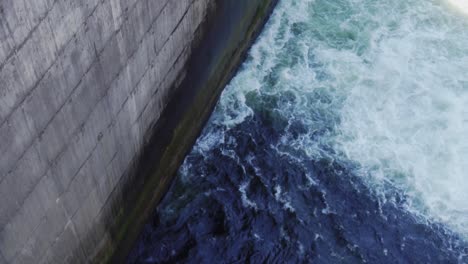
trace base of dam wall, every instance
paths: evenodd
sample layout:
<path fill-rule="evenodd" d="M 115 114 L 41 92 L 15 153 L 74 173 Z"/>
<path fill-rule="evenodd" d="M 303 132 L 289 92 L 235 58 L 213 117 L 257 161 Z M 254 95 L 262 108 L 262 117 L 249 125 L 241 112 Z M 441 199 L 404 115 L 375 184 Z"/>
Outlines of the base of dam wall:
<path fill-rule="evenodd" d="M 229 81 L 277 0 L 65 0 L 0 0 L 0 200 L 0 263 L 63 263 L 122 262 L 148 217 L 165 192 L 181 162 L 195 141 L 225 85 Z"/>

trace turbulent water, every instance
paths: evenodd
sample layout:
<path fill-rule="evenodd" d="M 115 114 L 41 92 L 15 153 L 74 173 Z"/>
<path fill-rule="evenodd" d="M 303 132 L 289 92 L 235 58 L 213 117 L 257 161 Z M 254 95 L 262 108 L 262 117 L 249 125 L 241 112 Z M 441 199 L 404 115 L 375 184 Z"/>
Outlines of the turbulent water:
<path fill-rule="evenodd" d="M 241 263 L 245 262 L 284 263 L 310 262 L 325 263 L 468 263 L 468 17 L 448 0 L 282 0 L 279 4 L 239 72 L 226 88 L 208 124 L 181 168 L 177 178 L 129 257 L 128 262 L 174 262 Z"/>

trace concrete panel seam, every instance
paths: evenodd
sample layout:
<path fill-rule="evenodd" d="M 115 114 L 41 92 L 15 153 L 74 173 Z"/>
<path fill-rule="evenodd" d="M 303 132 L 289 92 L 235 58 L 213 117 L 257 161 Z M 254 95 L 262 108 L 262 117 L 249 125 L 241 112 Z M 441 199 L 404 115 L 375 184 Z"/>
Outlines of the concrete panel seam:
<path fill-rule="evenodd" d="M 174 81 L 170 81 L 172 85 L 172 83 L 177 80 L 183 71 L 184 67 L 182 66 L 178 67 L 175 65 L 179 64 L 181 59 L 184 59 L 184 64 L 187 63 L 186 58 L 183 57 L 188 55 L 187 53 L 191 46 L 189 44 L 194 40 L 192 39 L 186 42 L 190 43 L 184 47 L 172 64 L 168 69 L 167 73 L 159 82 L 159 86 L 164 85 L 171 73 L 171 71 L 178 69 L 174 77 L 175 79 Z M 94 219 L 93 221 L 97 221 L 97 217 L 98 217 L 105 212 L 106 208 L 108 208 L 112 202 L 113 197 L 112 193 L 118 193 L 120 184 L 121 186 L 126 179 L 126 177 L 121 176 L 129 172 L 132 165 L 125 164 L 126 169 L 120 176 L 118 181 L 111 191 L 110 190 L 111 195 L 108 195 L 106 200 L 100 211 Z M 160 89 L 157 89 L 148 97 L 152 98 L 147 102 L 145 106 L 141 111 L 137 118 L 133 121 L 132 127 L 139 126 L 140 119 L 142 118 L 142 115 L 147 108 L 149 104 L 154 103 L 155 96 Z M 144 130 L 143 134 L 148 134 L 151 130 L 151 124 L 148 124 Z M 136 159 L 138 159 L 138 156 L 129 161 L 129 164 L 134 164 Z M 114 155 L 110 162 L 106 166 L 106 168 L 111 165 L 116 156 Z M 201 25 L 198 25 L 194 32 L 194 33 L 198 31 Z M 153 67 L 153 64 L 150 65 Z"/>
<path fill-rule="evenodd" d="M 26 43 L 31 37 L 32 35 L 37 29 L 43 21 L 48 16 L 50 12 L 54 7 L 58 0 L 54 0 L 49 10 L 47 10 L 43 16 L 39 18 L 39 20 L 37 24 L 29 31 L 25 39 L 18 45 L 12 50 L 10 52 L 7 56 L 1 64 L 0 62 L 0 70 L 1 72 L 12 56 L 15 55 L 18 51 L 22 49 Z M 11 30 L 8 25 L 8 29 L 11 31 Z M 6 21 L 7 23 L 8 24 L 8 21 Z"/>
<path fill-rule="evenodd" d="M 38 222 L 37 227 L 36 225 L 32 231 L 33 236 L 37 231 L 40 226 L 42 221 L 48 217 L 47 214 L 44 214 L 40 219 Z M 21 250 L 19 250 L 12 258 L 13 261 L 17 259 L 19 254 L 21 254 Z M 28 238 L 24 244 L 28 244 L 28 241 L 32 236 Z M 66 224 L 63 228 L 64 229 L 66 228 Z M 69 219 L 71 218 L 67 216 Z M 61 234 L 63 231 L 59 233 Z M 47 251 L 44 252 L 44 253 L 45 254 Z M 38 259 L 41 259 L 42 255 L 41 257 Z M 23 244 L 23 249 L 24 247 L 24 245 Z M 51 244 L 49 243 L 48 243 L 49 245 Z"/>
<path fill-rule="evenodd" d="M 100 104 L 103 100 L 109 94 L 113 87 L 113 83 L 117 80 L 117 76 L 129 65 L 129 61 L 137 54 L 142 47 L 141 46 L 148 33 L 152 29 L 152 25 L 157 21 L 158 15 L 151 23 L 148 30 L 143 34 L 140 41 L 138 46 L 134 50 L 118 71 L 118 74 L 114 77 L 109 82 L 105 84 L 106 86 L 105 90 L 102 95 L 96 103 L 91 108 L 90 113 L 86 115 L 86 119 L 67 137 L 68 140 L 64 142 L 64 147 L 60 151 L 54 152 L 55 157 L 52 162 L 56 162 L 57 158 L 61 156 L 67 149 L 71 148 L 72 144 L 68 143 L 77 136 L 80 130 L 79 128 L 83 126 L 90 120 L 90 116 L 96 111 L 96 106 Z M 148 80 L 148 83 L 154 84 L 158 84 L 154 91 L 150 90 L 148 94 L 151 94 L 151 96 L 145 104 L 143 108 L 140 109 L 139 108 L 135 119 L 133 115 L 130 115 L 130 120 L 132 120 L 131 127 L 140 126 L 139 122 L 143 117 L 145 111 L 154 109 L 158 109 L 158 107 L 155 108 L 155 100 L 154 95 L 157 95 L 160 90 L 162 85 L 166 86 L 165 82 L 169 79 L 172 79 L 172 77 L 168 77 L 178 61 L 186 55 L 187 50 L 189 50 L 192 39 L 188 38 L 180 38 L 185 45 L 172 64 L 172 66 L 167 68 L 162 67 L 168 71 L 163 75 L 161 79 L 158 78 L 157 81 L 152 82 Z M 196 0 L 192 0 L 183 14 L 181 19 L 177 23 L 177 24 L 168 37 L 164 42 L 161 48 L 157 51 L 156 58 L 151 61 L 146 67 L 141 78 L 138 79 L 128 95 L 123 102 L 115 117 L 112 117 L 110 124 L 114 123 L 115 121 L 122 112 L 127 109 L 129 100 L 135 96 L 135 91 L 138 91 L 140 86 L 145 88 L 146 84 L 146 81 L 143 85 L 141 84 L 143 79 L 154 66 L 154 62 L 167 44 L 172 38 L 174 34 L 182 23 Z M 122 26 L 115 30 L 112 34 L 106 41 L 102 49 L 98 53 L 95 46 L 96 57 L 91 61 L 90 66 L 78 81 L 78 84 L 73 88 L 68 96 L 64 97 L 64 103 L 60 105 L 57 111 L 55 111 L 50 120 L 46 124 L 44 129 L 38 131 L 38 135 L 44 131 L 50 124 L 55 117 L 62 109 L 69 99 L 81 85 L 82 86 L 83 79 L 96 64 L 97 62 L 99 65 L 100 56 L 104 51 L 107 47 L 107 45 L 112 39 L 116 34 L 122 30 Z M 76 176 L 96 153 L 97 153 L 96 149 L 104 144 L 98 137 L 96 144 L 91 148 L 86 147 L 91 151 L 86 150 L 88 154 L 80 165 L 76 172 L 72 178 L 72 182 L 76 177 Z M 14 164 L 14 168 L 18 167 L 18 162 L 31 147 L 35 147 L 35 143 L 38 137 L 33 135 L 31 144 L 27 147 L 25 151 L 21 156 Z M 146 124 L 150 124 L 153 122 L 147 122 L 149 116 L 147 113 L 145 116 L 145 125 L 143 125 L 144 128 L 138 130 L 138 132 L 143 131 L 143 135 L 144 134 L 151 130 L 149 125 L 147 128 Z M 76 249 L 80 248 L 84 252 L 82 245 L 82 241 L 80 236 L 75 233 L 77 232 L 73 229 L 74 225 L 72 222 L 72 227 L 75 237 L 79 243 Z M 100 204 L 97 209 L 98 213 L 94 216 L 92 216 L 93 222 L 98 221 L 97 218 L 104 209 L 106 207 Z M 110 165 L 113 160 L 117 157 L 118 151 L 115 151 L 112 156 L 111 161 L 106 165 L 106 169 Z M 39 178 L 38 182 L 50 171 L 51 167 L 51 163 L 50 162 L 48 168 L 44 168 L 47 172 Z M 99 131 L 104 131 L 109 130 L 114 128 L 108 126 L 104 126 L 103 128 L 99 127 Z M 132 153 L 132 156 L 128 163 L 133 164 L 135 160 L 138 156 L 137 152 L 135 157 Z M 72 213 L 72 219 L 83 206 L 80 206 L 76 211 Z M 119 183 L 125 180 L 125 177 L 122 177 L 123 173 L 118 179 Z M 45 75 L 46 75 L 50 68 L 48 68 L 45 73 L 37 83 L 41 82 Z M 168 64 L 169 59 L 162 59 L 163 64 Z M 109 195 L 103 204 L 106 205 L 109 201 L 110 197 Z M 124 172 L 127 173 L 130 166 L 125 166 Z M 174 54 L 180 50 L 176 50 L 168 53 L 169 54 Z M 57 55 L 57 60 L 61 58 L 61 54 Z M 133 139 L 133 141 L 140 141 L 139 136 L 137 139 Z M 63 229 L 58 237 L 59 237 L 63 234 L 64 230 Z M 95 177 L 92 178 L 95 183 L 97 182 Z M 115 186 L 110 192 L 115 192 Z M 57 62 L 54 60 L 51 67 Z M 95 10 L 98 8 L 99 4 L 93 9 Z M 55 241 L 49 244 L 53 245 L 56 243 Z M 105 0 L 101 0 L 100 3 L 104 3 Z M 27 98 L 30 94 L 29 92 L 25 98 Z M 170 87 L 172 82 L 167 84 Z M 102 137 L 102 133 L 102 132 L 98 134 Z M 42 257 L 47 254 L 47 250 Z M 0 253 L 0 258 L 4 256 Z M 182 33 L 186 30 L 181 29 Z M 163 93 L 169 93 L 167 90 Z M 162 7 L 161 12 L 165 9 Z M 167 1 L 165 5 L 166 6 L 169 1 Z M 146 100 L 142 100 L 141 99 L 142 103 Z M 125 158 L 126 162 L 129 159 Z M 125 133 L 126 136 L 130 134 Z M 18 254 L 16 252 L 15 258 Z M 89 257 L 85 255 L 86 259 Z M 70 184 L 66 187 L 69 188 Z M 90 194 L 93 190 L 89 191 Z M 35 231 L 36 229 L 39 227 L 35 227 Z M 198 30 L 199 26 L 196 27 Z M 192 29 L 190 27 L 190 32 Z M 20 107 L 22 103 L 18 106 Z M 68 43 L 63 46 L 65 46 L 69 43 Z M 174 39 L 178 39 L 177 37 Z M 143 94 L 147 94 L 146 92 Z M 147 106 L 151 105 L 151 107 Z M 108 120 L 106 117 L 106 121 Z M 79 31 L 80 29 L 76 30 Z M 20 101 L 23 102 L 24 100 Z M 94 215 L 94 209 L 93 212 Z"/>
<path fill-rule="evenodd" d="M 164 83 L 169 73 L 174 67 L 178 62 L 182 55 L 186 52 L 190 45 L 188 43 L 177 58 L 169 68 L 163 79 L 160 81 L 158 87 Z M 91 152 L 83 163 L 80 168 L 75 175 L 76 176 L 82 168 L 91 157 L 94 153 L 97 148 L 102 141 L 98 141 Z M 100 210 L 96 214 L 93 220 L 94 222 L 98 218 L 101 213 L 105 210 L 105 206 L 111 198 L 110 194 L 106 201 L 103 201 L 103 205 Z M 119 178 L 119 182 L 123 181 L 124 179 L 123 175 L 127 174 L 131 166 L 127 164 L 132 164 L 133 160 L 123 166 L 128 168 L 126 171 L 122 172 Z M 137 119 L 133 121 L 132 127 L 136 125 L 140 119 L 144 110 L 149 103 L 149 101 L 139 114 Z M 113 156 L 106 166 L 106 169 L 112 162 L 117 156 L 118 150 L 113 154 Z M 127 99 L 122 105 L 118 113 L 119 113 L 124 109 L 124 105 L 127 103 Z M 81 207 L 69 217 L 71 218 L 74 217 Z M 132 93 L 139 85 L 139 83 L 134 86 Z M 111 193 L 115 191 L 115 189 L 118 184 L 111 190 Z M 144 133 L 147 133 L 151 128 L 147 128 Z M 157 88 L 153 94 L 153 95 L 157 93 Z M 114 118 L 111 122 L 115 122 L 116 118 Z M 81 243 L 81 240 L 78 236 L 78 238 Z M 109 126 L 108 129 L 112 129 Z M 147 72 L 151 67 L 148 68 Z"/>
<path fill-rule="evenodd" d="M 186 52 L 190 45 L 186 45 L 184 49 L 169 69 L 167 74 L 164 77 L 159 83 L 158 87 L 159 87 L 166 81 L 166 77 L 170 74 L 169 73 L 174 67 L 178 62 L 184 52 Z M 147 106 L 149 105 L 151 100 L 149 100 L 147 104 L 144 107 L 134 122 L 133 121 L 132 127 L 137 124 L 140 120 L 144 111 L 145 111 Z M 117 157 L 118 152 L 117 150 L 114 154 L 114 155 L 110 161 L 106 165 L 106 169 L 111 165 L 113 160 Z M 127 171 L 123 171 L 118 179 L 123 180 L 122 174 L 123 175 L 129 171 Z M 155 89 L 151 96 L 153 97 L 159 90 L 160 89 Z M 124 109 L 124 105 L 127 103 L 125 101 L 122 105 L 121 110 L 120 108 L 119 113 Z M 104 201 L 104 204 L 107 204 L 111 198 L 110 195 L 106 201 Z M 144 134 L 148 133 L 150 130 L 150 128 L 148 128 L 142 133 Z M 100 214 L 104 209 L 104 205 L 103 207 L 98 214 Z M 129 167 L 127 164 L 125 167 Z M 114 187 L 113 189 L 117 188 L 118 187 Z M 114 118 L 113 123 L 115 120 Z M 131 162 L 130 160 L 129 165 Z"/>
<path fill-rule="evenodd" d="M 95 106 L 99 104 L 108 94 L 109 89 L 112 87 L 112 83 L 117 79 L 117 76 L 121 74 L 123 69 L 124 69 L 129 65 L 125 64 L 119 71 L 119 73 L 111 82 L 111 83 L 107 89 L 99 99 L 93 108 L 93 111 L 90 112 L 82 123 L 77 128 L 70 137 L 73 138 L 81 131 L 80 127 L 81 129 L 86 123 L 89 119 L 89 118 L 94 112 Z M 84 160 L 86 161 L 82 163 L 77 171 L 72 178 L 68 186 L 67 185 L 67 189 L 71 183 L 79 172 L 91 155 L 90 155 Z M 70 144 L 66 144 L 60 151 L 56 156 L 55 159 L 56 160 L 68 149 L 69 145 Z M 138 49 L 134 50 L 127 60 L 127 62 L 131 60 L 133 57 L 138 51 Z M 148 29 L 143 37 L 143 39 L 150 30 L 152 26 L 159 16 L 159 14 L 153 21 L 149 29 Z M 93 149 L 90 153 L 92 154 L 96 148 L 97 144 L 93 147 Z M 137 84 L 139 83 L 144 76 L 144 73 L 141 78 L 138 80 Z M 109 123 L 115 122 L 115 118 Z M 166 4 L 169 2 L 167 0 Z M 100 140 L 98 140 L 99 144 Z M 47 173 L 43 174 L 46 175 Z"/>
<path fill-rule="evenodd" d="M 17 44 L 16 43 L 13 36 L 13 33 L 10 26 L 8 21 L 6 19 L 4 20 L 5 24 L 8 34 L 8 36 L 12 39 L 10 40 L 14 43 L 14 47 L 12 47 L 12 51 L 16 51 Z M 4 65 L 1 67 L 5 67 L 4 64 L 6 64 L 9 59 L 8 54 L 7 56 L 1 64 Z M 1 12 L 0 12 L 1 15 L 3 13 Z M 16 55 L 16 52 L 15 53 Z"/>
<path fill-rule="evenodd" d="M 4 120 L 1 121 L 0 126 L 1 127 L 5 125 L 11 116 L 28 98 L 39 85 L 41 82 L 45 77 L 53 66 L 58 62 L 62 55 L 62 54 L 68 46 L 73 40 L 76 34 L 76 32 L 72 36 L 61 49 L 57 51 L 57 56 L 53 62 L 51 64 L 32 86 L 29 91 L 27 91 L 23 97 L 17 103 L 5 117 Z M 94 13 L 100 5 L 105 1 L 107 0 L 101 0 L 93 9 L 92 11 L 84 21 L 78 29 L 77 31 L 84 27 L 88 20 Z M 2 70 L 0 66 L 0 71 Z"/>
<path fill-rule="evenodd" d="M 153 20 L 151 24 L 148 29 L 142 37 L 143 40 L 147 34 L 151 29 L 154 24 L 157 20 L 164 9 L 164 7 L 168 4 L 169 0 L 167 0 L 164 6 L 159 13 Z M 71 137 L 74 137 L 80 130 L 79 128 L 83 126 L 89 118 L 89 116 L 93 113 L 91 112 L 87 117 L 83 123 L 79 126 L 77 128 L 73 133 Z M 48 125 L 47 123 L 48 126 L 53 119 L 53 118 L 63 107 L 67 102 L 69 98 L 67 98 L 62 105 L 58 111 L 53 115 L 51 120 L 49 120 Z M 56 155 L 55 160 L 66 150 L 69 145 L 65 145 L 63 149 Z M 127 60 L 127 62 L 132 59 L 135 54 L 137 53 L 138 49 L 136 49 L 132 53 Z M 105 93 L 101 97 L 96 104 L 96 105 L 107 95 L 107 91 L 108 91 L 111 85 L 109 85 L 109 87 Z M 83 166 L 86 163 L 84 162 L 80 167 L 73 177 L 70 183 L 73 181 L 77 174 Z M 38 182 L 46 175 L 49 170 L 48 169 L 42 176 L 38 178 Z M 117 34 L 121 29 L 120 27 L 118 30 L 116 30 L 114 35 L 109 38 L 111 38 Z M 99 54 L 100 54 L 104 51 L 105 47 L 105 44 L 104 47 L 100 50 Z M 124 69 L 127 65 L 125 65 L 120 69 L 119 73 Z M 31 149 L 29 148 L 33 147 L 33 143 L 32 142 L 29 147 L 25 150 Z M 86 74 L 93 67 L 90 67 L 88 70 L 83 76 L 87 75 Z M 97 61 L 98 60 L 94 60 L 91 66 L 96 63 Z M 80 85 L 78 84 L 71 93 Z M 16 167 L 17 162 L 22 158 L 20 157 L 15 164 Z M 111 83 L 117 79 L 115 77 L 111 82 Z M 83 78 L 81 78 L 80 82 L 81 84 L 81 82 Z M 35 186 L 31 189 L 34 190 Z M 22 156 L 24 156 L 25 151 Z M 166 42 L 164 43 L 167 43 L 167 39 Z M 162 50 L 162 46 L 161 49 L 159 50 Z M 2 229 L 3 230 L 4 226 Z"/>
<path fill-rule="evenodd" d="M 34 144 L 35 138 L 40 137 L 53 120 L 54 118 L 62 109 L 76 89 L 79 87 L 82 82 L 84 77 L 89 73 L 93 66 L 99 60 L 95 59 L 91 63 L 86 71 L 80 78 L 78 82 L 70 92 L 70 93 L 59 107 L 57 111 L 53 114 L 42 130 L 38 132 L 38 134 L 32 140 L 25 149 L 19 157 L 13 164 L 8 171 L 13 171 L 16 167 L 18 163 L 23 157 L 25 154 L 32 146 Z M 10 114 L 6 117 L 4 121 L 0 126 L 3 126 L 4 124 L 9 118 L 13 112 L 17 110 L 38 85 L 40 83 L 38 82 L 31 91 L 27 93 L 27 94 L 23 99 Z M 100 55 L 104 51 L 108 44 L 111 40 L 121 29 L 121 27 L 115 31 L 109 38 L 106 42 L 103 47 L 99 52 Z M 101 0 L 100 4 L 99 4 L 93 9 L 93 13 L 97 8 L 101 4 L 107 0 Z M 138 2 L 138 1 L 130 8 L 131 12 Z M 72 37 L 70 40 L 64 47 L 68 45 L 69 42 L 73 40 Z M 47 72 L 41 77 L 41 81 L 47 73 Z M 5 177 L 0 180 L 0 184 L 1 183 Z M 54 65 L 56 61 L 55 61 L 49 69 Z M 87 19 L 93 15 L 90 14 Z M 130 11 L 125 14 L 128 15 Z M 85 24 L 87 20 L 83 23 Z"/>
<path fill-rule="evenodd" d="M 142 75 L 137 82 L 133 87 L 129 94 L 122 104 L 116 115 L 109 123 L 110 124 L 114 123 L 118 119 L 117 118 L 124 108 L 124 107 L 128 100 L 134 92 L 141 82 L 141 81 L 145 76 L 151 67 L 151 64 L 149 64 Z M 83 167 L 92 155 L 101 141 L 99 139 L 96 144 L 92 149 L 90 153 L 82 163 L 72 178 L 69 184 L 70 185 Z M 156 59 L 163 48 L 164 48 L 166 43 L 168 42 L 169 38 L 168 38 L 163 45 L 156 55 L 154 60 L 152 62 Z M 103 95 L 96 104 L 96 105 L 100 103 L 106 96 L 110 88 L 103 94 Z M 63 150 L 59 153 L 57 157 L 61 155 L 64 151 L 66 151 L 69 146 L 70 145 L 66 145 Z M 83 126 L 87 121 L 90 115 L 91 116 L 93 112 L 93 110 L 88 116 L 88 118 L 83 122 Z M 136 54 L 137 50 L 130 56 L 129 60 Z M 72 137 L 76 136 L 76 130 L 74 134 Z M 192 8 L 189 4 L 188 9 Z M 172 66 L 167 70 L 169 71 L 172 67 Z M 104 134 L 102 130 L 101 132 L 103 134 Z M 167 74 L 166 72 L 165 77 Z M 67 188 L 69 187 L 68 185 Z"/>
<path fill-rule="evenodd" d="M 7 121 L 14 111 L 16 111 L 32 93 L 38 86 L 53 66 L 58 62 L 62 55 L 62 54 L 68 46 L 73 40 L 76 34 L 76 31 L 65 44 L 57 52 L 57 56 L 53 62 L 51 64 L 32 86 L 29 91 L 27 91 L 23 97 L 12 109 L 5 117 L 3 121 L 1 122 L 0 126 L 3 126 L 6 121 Z M 85 26 L 91 16 L 94 14 L 98 7 L 103 4 L 106 0 L 100 0 L 83 22 L 77 30 L 77 32 Z M 0 72 L 2 69 L 2 67 L 0 67 Z M 59 0 L 54 0 L 57 1 Z M 38 26 L 40 25 L 39 23 Z"/>
<path fill-rule="evenodd" d="M 74 224 L 70 218 L 62 230 L 57 236 L 55 240 L 51 243 L 47 251 L 46 251 L 37 259 L 39 260 L 38 263 L 43 263 L 42 261 L 47 255 L 48 251 L 54 247 L 57 242 L 59 242 L 59 238 L 61 238 L 67 230 L 67 228 L 70 228 L 70 230 L 72 233 L 72 234 L 78 242 L 80 244 L 73 250 L 75 251 L 80 250 L 84 257 L 84 251 L 81 245 L 81 241 L 80 241 L 76 231 L 75 228 Z M 65 261 L 65 259 L 62 260 Z"/>
<path fill-rule="evenodd" d="M 151 94 L 151 98 L 152 97 L 158 93 L 159 89 L 160 86 L 165 82 L 166 78 L 169 73 L 174 67 L 177 63 L 178 61 L 187 50 L 189 47 L 189 45 L 186 45 L 183 50 L 179 55 L 164 77 L 158 85 L 158 88 Z M 142 109 L 137 118 L 135 122 L 139 121 L 142 115 L 146 109 L 149 104 L 150 104 L 150 100 L 149 100 Z"/>
<path fill-rule="evenodd" d="M 24 201 L 30 194 L 35 188 L 35 187 L 39 181 L 40 182 L 43 177 L 47 174 L 49 170 L 46 170 L 46 172 L 40 176 L 32 188 L 33 189 L 29 192 L 28 193 L 25 198 L 21 203 L 21 204 L 17 210 L 16 210 L 14 214 L 17 214 L 18 210 L 21 208 Z M 59 109 L 53 116 L 52 118 L 60 111 Z M 35 145 L 31 144 L 29 148 L 27 149 L 29 149 Z M 63 151 L 62 151 L 56 156 L 60 155 Z M 2 230 L 6 227 L 2 227 L 1 230 Z M 156 19 L 153 22 L 154 25 L 154 22 L 158 18 L 154 18 Z M 66 102 L 65 103 L 69 100 L 68 99 L 64 101 Z M 158 16 L 159 18 L 159 14 L 160 14 L 159 12 Z M 101 51 L 105 49 L 103 47 L 103 49 Z M 137 52 L 135 50 L 135 52 L 133 54 Z M 25 152 L 26 153 L 25 151 L 23 154 L 23 156 Z M 22 158 L 18 159 L 19 160 Z M 144 37 L 143 35 L 142 37 Z M 150 27 L 151 29 L 151 26 Z M 62 106 L 63 108 L 63 105 Z M 76 132 L 75 133 L 76 135 Z"/>
<path fill-rule="evenodd" d="M 171 37 L 178 28 L 186 16 L 188 12 L 192 6 L 195 1 L 196 0 L 192 0 L 189 6 L 189 8 L 187 8 L 182 16 L 179 20 L 177 24 L 173 30 L 171 31 L 170 35 Z"/>

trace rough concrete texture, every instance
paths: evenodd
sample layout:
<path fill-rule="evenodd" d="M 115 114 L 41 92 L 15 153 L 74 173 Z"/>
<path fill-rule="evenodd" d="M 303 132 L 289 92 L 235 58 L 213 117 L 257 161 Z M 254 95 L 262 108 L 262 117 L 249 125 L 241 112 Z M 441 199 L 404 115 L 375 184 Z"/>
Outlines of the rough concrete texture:
<path fill-rule="evenodd" d="M 188 66 L 206 26 L 207 16 L 220 6 L 239 5 L 257 8 L 262 1 L 250 1 L 212 0 L 0 0 L 0 263 L 83 263 L 95 261 L 99 255 L 113 254 L 121 239 L 119 231 L 126 222 L 120 220 L 130 201 L 136 201 L 147 179 L 134 167 L 141 163 L 142 154 L 154 136 L 155 129 L 164 130 L 160 117 L 173 96 L 185 96 L 175 91 L 185 83 L 187 87 Z M 235 34 L 245 35 L 249 26 L 243 25 Z M 210 109 L 214 103 L 212 99 L 204 108 Z M 165 143 L 158 142 L 160 148 L 166 149 Z M 203 120 L 199 120 L 197 130 L 201 128 Z M 253 21 L 255 11 L 248 18 Z M 242 52 L 231 48 L 230 52 Z M 181 162 L 179 157 L 172 163 Z"/>

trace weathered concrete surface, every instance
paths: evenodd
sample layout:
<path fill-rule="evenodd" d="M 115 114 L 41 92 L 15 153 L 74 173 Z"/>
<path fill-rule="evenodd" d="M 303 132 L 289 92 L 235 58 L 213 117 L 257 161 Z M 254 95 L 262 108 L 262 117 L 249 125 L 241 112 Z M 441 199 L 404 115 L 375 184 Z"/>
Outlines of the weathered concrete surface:
<path fill-rule="evenodd" d="M 122 258 L 151 209 L 164 192 L 178 166 L 195 139 L 223 87 L 275 0 L 0 0 L 0 263 L 81 263 Z"/>

